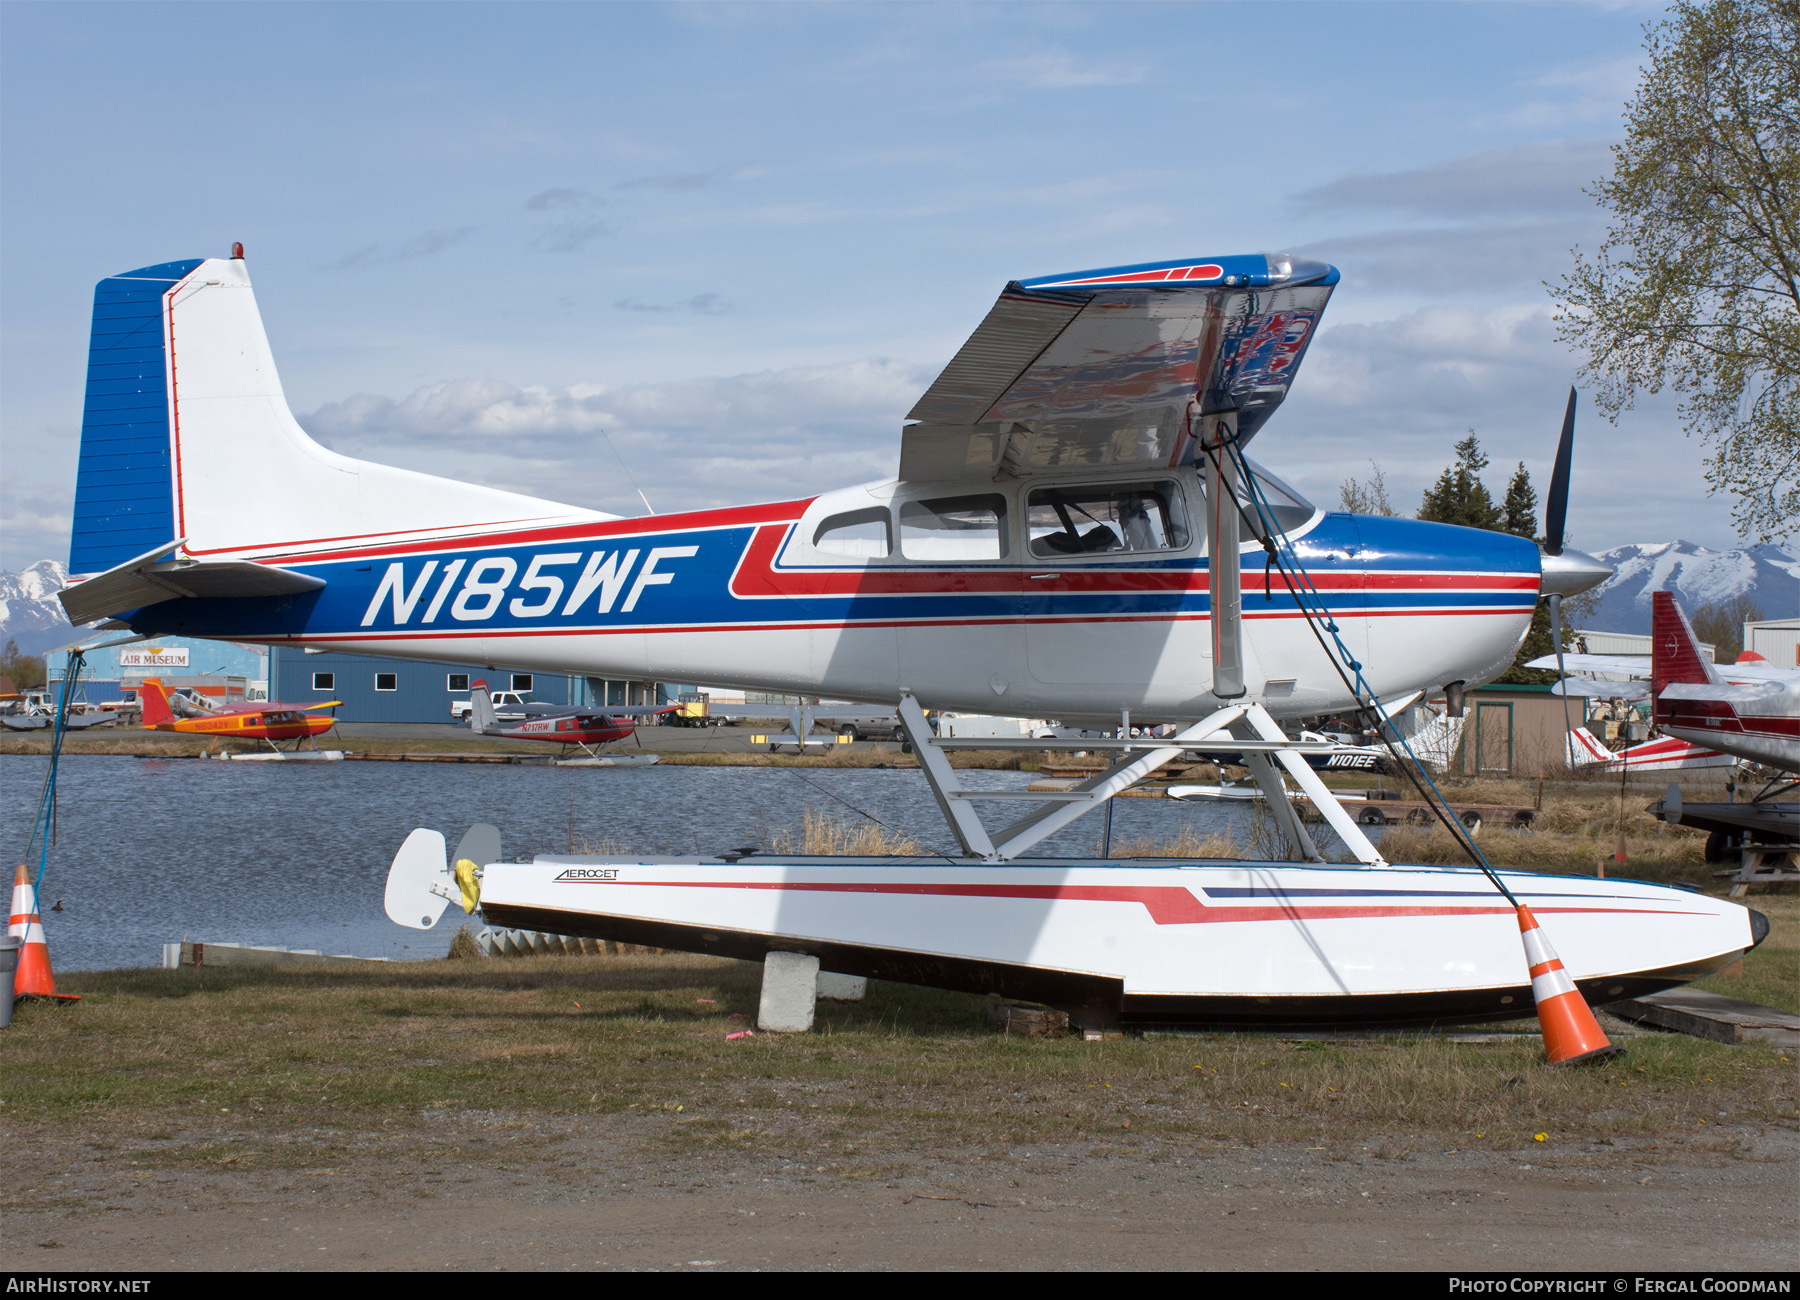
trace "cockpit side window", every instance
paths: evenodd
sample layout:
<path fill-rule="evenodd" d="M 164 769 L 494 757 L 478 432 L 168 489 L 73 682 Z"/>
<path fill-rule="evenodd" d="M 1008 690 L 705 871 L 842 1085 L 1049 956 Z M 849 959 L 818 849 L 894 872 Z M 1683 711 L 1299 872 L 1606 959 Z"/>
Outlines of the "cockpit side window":
<path fill-rule="evenodd" d="M 1007 538 L 1008 525 L 1006 499 L 997 493 L 907 501 L 900 508 L 901 553 L 907 559 L 937 562 L 995 560 L 1005 558 L 1008 549 Z"/>
<path fill-rule="evenodd" d="M 1133 553 L 1184 549 L 1190 537 L 1179 488 L 1172 480 L 1060 486 L 1033 489 L 1028 495 L 1027 522 L 1031 554 L 1037 558 L 1114 552 Z"/>
<path fill-rule="evenodd" d="M 821 553 L 859 559 L 881 559 L 890 556 L 892 548 L 890 514 L 885 507 L 872 507 L 830 516 L 819 524 L 812 538 L 812 547 Z"/>

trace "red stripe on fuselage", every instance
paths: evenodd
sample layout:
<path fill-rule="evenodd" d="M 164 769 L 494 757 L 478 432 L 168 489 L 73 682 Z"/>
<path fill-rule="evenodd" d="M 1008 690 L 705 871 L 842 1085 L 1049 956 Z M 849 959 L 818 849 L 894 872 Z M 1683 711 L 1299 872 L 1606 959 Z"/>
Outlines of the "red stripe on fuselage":
<path fill-rule="evenodd" d="M 504 531 L 445 536 L 445 530 L 412 530 L 437 532 L 439 536 L 410 542 L 387 541 L 362 548 L 322 551 L 315 549 L 324 542 L 360 540 L 365 537 L 393 538 L 404 534 L 376 533 L 273 544 L 236 546 L 197 554 L 265 550 L 287 546 L 308 548 L 258 557 L 255 562 L 271 564 L 307 564 L 359 559 L 381 559 L 432 553 L 548 543 L 633 537 L 644 534 L 688 532 L 778 522 L 789 523 L 811 503 L 809 499 L 630 519 L 585 521 L 532 528 L 529 521 L 510 521 L 496 526 Z"/>
<path fill-rule="evenodd" d="M 1029 568 L 909 568 L 874 565 L 842 569 L 778 568 L 778 557 L 790 527 L 766 525 L 757 530 L 730 581 L 729 590 L 738 598 L 760 599 L 817 596 L 967 593 L 1205 591 L 1208 587 L 1207 571 L 1196 561 L 1187 567 L 1146 569 L 1070 567 L 1053 578 L 1034 578 Z M 1538 575 L 1503 573 L 1325 571 L 1308 574 L 1316 590 L 1431 591 L 1537 591 Z M 1037 572 L 1057 565 L 1055 557 L 1033 557 Z M 1278 577 L 1270 585 L 1290 595 L 1294 588 Z"/>
<path fill-rule="evenodd" d="M 852 882 L 830 883 L 722 881 L 612 881 L 570 880 L 555 883 L 650 887 L 739 889 L 1056 901 L 1125 902 L 1142 904 L 1157 925 L 1237 922 L 1496 915 L 1513 915 L 1514 908 L 1504 905 L 1472 904 L 1467 906 L 1339 905 L 1275 906 L 1208 905 L 1182 886 L 900 884 L 889 882 Z M 1535 910 L 1544 913 L 1623 913 L 1700 915 L 1666 910 L 1601 907 L 1543 907 Z"/>

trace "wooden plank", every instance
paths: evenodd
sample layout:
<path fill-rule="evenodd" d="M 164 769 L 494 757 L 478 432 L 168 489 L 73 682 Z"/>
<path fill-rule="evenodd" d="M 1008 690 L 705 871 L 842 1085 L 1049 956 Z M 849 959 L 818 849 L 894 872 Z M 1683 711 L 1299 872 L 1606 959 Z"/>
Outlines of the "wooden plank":
<path fill-rule="evenodd" d="M 1001 1002 L 989 1003 L 987 1010 L 989 1020 L 1008 1034 L 1026 1037 L 1064 1037 L 1069 1030 L 1069 1019 L 1067 1013 L 1051 1008 L 1037 1005 Z"/>
<path fill-rule="evenodd" d="M 374 962 L 391 963 L 389 958 L 367 958 L 348 955 L 330 955 L 314 950 L 292 950 L 276 947 L 259 947 L 232 943 L 184 941 L 180 944 L 180 965 L 184 967 L 242 967 L 246 966 L 269 967 L 279 966 L 358 965 Z"/>
<path fill-rule="evenodd" d="M 1748 1040 L 1765 1041 L 1782 1047 L 1800 1048 L 1800 1015 L 1697 989 L 1679 987 L 1642 998 L 1606 1004 L 1606 1011 L 1641 1024 L 1731 1044 Z"/>

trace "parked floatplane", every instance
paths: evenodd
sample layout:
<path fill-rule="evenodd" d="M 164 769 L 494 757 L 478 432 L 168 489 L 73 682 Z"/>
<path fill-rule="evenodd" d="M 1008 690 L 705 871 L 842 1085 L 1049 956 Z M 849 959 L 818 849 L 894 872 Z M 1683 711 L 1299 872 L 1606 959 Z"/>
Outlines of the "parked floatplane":
<path fill-rule="evenodd" d="M 1570 427 L 1558 456 L 1544 551 L 1506 534 L 1322 511 L 1243 453 L 1286 394 L 1339 276 L 1331 266 L 1260 255 L 1149 264 L 1014 282 L 908 417 L 896 479 L 768 505 L 626 519 L 343 457 L 312 443 L 288 412 L 239 250 L 231 258 L 152 265 L 98 285 L 66 611 L 76 623 L 106 616 L 136 634 L 178 633 L 614 677 L 644 677 L 895 706 L 965 860 L 603 856 L 450 860 L 436 832 L 415 832 L 390 876 L 389 915 L 428 928 L 453 896 L 496 924 L 740 956 L 809 953 L 831 970 L 1040 999 L 1098 1031 L 1124 1022 L 1241 1025 L 1412 1024 L 1557 1012 L 1601 1001 L 1677 984 L 1729 963 L 1762 937 L 1762 918 L 1736 905 L 1650 884 L 1387 864 L 1305 760 L 1317 744 L 1285 736 L 1278 719 L 1358 712 L 1399 745 L 1396 701 L 1444 695 L 1458 713 L 1463 685 L 1491 680 L 1511 662 L 1539 597 L 1583 591 L 1610 570 L 1560 546 Z M 1289 863 L 1034 858 L 1033 847 L 1171 758 L 1240 754 L 1300 861 Z M 1118 728 L 1113 766 L 1066 791 L 974 790 L 958 782 L 940 739 L 924 721 L 924 707 Z M 1285 797 L 1284 776 L 1309 796 L 1355 861 L 1329 864 Z M 245 493 L 228 467 L 249 461 L 286 486 L 279 495 Z M 997 831 L 976 815 L 980 800 L 1026 809 Z M 1580 1029 L 1556 1054 L 1574 1060 L 1606 1049 Z M 1172 736 L 1132 738 L 1132 726 L 1175 724 Z M 1243 591 L 1240 554 L 1261 563 Z M 1042 747 L 1101 748 L 1086 738 Z"/>

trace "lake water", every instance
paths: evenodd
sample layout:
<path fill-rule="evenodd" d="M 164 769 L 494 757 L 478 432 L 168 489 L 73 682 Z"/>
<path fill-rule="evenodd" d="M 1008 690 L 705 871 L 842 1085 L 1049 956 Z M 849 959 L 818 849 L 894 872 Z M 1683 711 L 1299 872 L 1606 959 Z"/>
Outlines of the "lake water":
<path fill-rule="evenodd" d="M 389 923 L 381 907 L 386 874 L 394 852 L 415 826 L 441 830 L 452 845 L 474 821 L 497 825 L 506 857 L 604 842 L 622 851 L 705 854 L 764 842 L 779 831 L 798 831 L 808 808 L 850 821 L 860 820 L 845 804 L 864 810 L 933 851 L 957 851 L 917 770 L 663 766 L 613 769 L 507 765 L 368 762 L 290 764 L 70 756 L 60 766 L 58 831 L 43 882 L 42 908 L 62 900 L 63 912 L 44 912 L 53 963 L 59 971 L 160 964 L 162 944 L 183 939 L 277 945 L 400 959 L 440 956 L 457 927 L 454 908 L 428 933 Z M 1114 841 L 1173 836 L 1186 826 L 1204 835 L 1236 826 L 1243 807 L 1123 798 L 1114 803 Z M 0 846 L 8 880 L 26 848 L 47 759 L 0 756 Z M 1104 814 L 1097 811 L 1037 847 L 1046 854 L 1080 856 L 1096 853 Z M 1024 772 L 965 772 L 968 784 L 982 788 L 1021 788 L 1033 778 Z M 1018 813 L 1015 805 L 982 809 L 991 826 Z"/>

